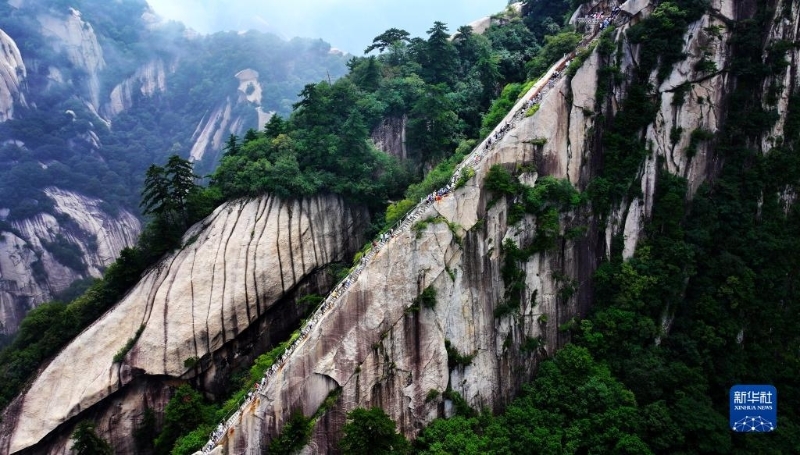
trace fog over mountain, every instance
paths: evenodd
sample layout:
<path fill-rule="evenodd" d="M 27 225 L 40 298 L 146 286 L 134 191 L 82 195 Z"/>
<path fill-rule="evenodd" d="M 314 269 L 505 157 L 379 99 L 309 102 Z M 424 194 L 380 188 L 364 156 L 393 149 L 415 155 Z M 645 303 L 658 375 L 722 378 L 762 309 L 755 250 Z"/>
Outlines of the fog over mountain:
<path fill-rule="evenodd" d="M 286 38 L 298 36 L 324 39 L 335 47 L 359 56 L 373 38 L 389 28 L 393 27 L 405 29 L 413 36 L 423 36 L 436 20 L 447 23 L 452 32 L 459 26 L 500 11 L 507 4 L 507 0 L 438 0 L 434 2 L 426 0 L 393 1 L 387 0 L 298 0 L 293 2 L 248 0 L 147 0 L 157 13 L 168 19 L 178 20 L 201 33 L 212 33 L 217 31 L 254 29 L 272 32 Z"/>

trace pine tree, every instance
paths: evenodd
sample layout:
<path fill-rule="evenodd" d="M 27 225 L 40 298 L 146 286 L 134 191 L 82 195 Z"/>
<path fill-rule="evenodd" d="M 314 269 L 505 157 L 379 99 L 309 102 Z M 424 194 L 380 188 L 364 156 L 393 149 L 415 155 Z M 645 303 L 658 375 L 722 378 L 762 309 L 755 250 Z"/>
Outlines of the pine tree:
<path fill-rule="evenodd" d="M 153 215 L 157 217 L 163 216 L 171 210 L 171 200 L 169 192 L 169 185 L 164 168 L 153 164 L 147 169 L 140 206 L 144 215 Z"/>
<path fill-rule="evenodd" d="M 447 25 L 441 21 L 436 21 L 431 29 L 427 31 L 429 36 L 424 49 L 422 65 L 424 69 L 423 76 L 426 81 L 431 84 L 445 83 L 452 84 L 457 70 L 457 54 L 454 46 L 450 41 Z"/>
<path fill-rule="evenodd" d="M 142 193 L 142 200 L 140 204 L 143 214 L 154 216 L 153 222 L 158 226 L 160 234 L 167 243 L 172 243 L 178 239 L 183 232 L 193 220 L 190 214 L 190 198 L 200 189 L 195 183 L 196 176 L 193 172 L 193 167 L 192 163 L 173 154 L 169 159 L 165 167 L 151 165 L 147 172 Z"/>
<path fill-rule="evenodd" d="M 373 44 L 367 47 L 364 53 L 367 54 L 373 50 L 377 49 L 382 52 L 396 43 L 405 42 L 409 41 L 410 33 L 404 30 L 395 28 L 391 28 L 373 39 Z"/>
<path fill-rule="evenodd" d="M 165 170 L 165 174 L 168 182 L 168 192 L 174 206 L 175 215 L 184 223 L 188 206 L 188 199 L 191 193 L 197 189 L 194 179 L 199 178 L 193 172 L 193 164 L 187 160 L 181 158 L 177 155 L 173 155 L 169 157 Z"/>
<path fill-rule="evenodd" d="M 70 449 L 79 455 L 112 455 L 113 451 L 109 443 L 97 435 L 95 431 L 95 426 L 94 422 L 88 421 L 83 421 L 77 425 L 75 432 L 72 434 L 71 439 L 75 442 Z"/>
<path fill-rule="evenodd" d="M 225 151 L 223 156 L 234 156 L 238 155 L 240 148 L 238 142 L 238 138 L 233 133 L 229 137 L 227 142 L 224 148 Z"/>
<path fill-rule="evenodd" d="M 397 432 L 395 423 L 381 408 L 375 407 L 369 410 L 358 408 L 347 414 L 347 422 L 343 429 L 344 435 L 340 442 L 340 448 L 345 455 L 372 455 L 392 453 L 402 454 L 409 452 L 410 447 L 403 435 Z"/>

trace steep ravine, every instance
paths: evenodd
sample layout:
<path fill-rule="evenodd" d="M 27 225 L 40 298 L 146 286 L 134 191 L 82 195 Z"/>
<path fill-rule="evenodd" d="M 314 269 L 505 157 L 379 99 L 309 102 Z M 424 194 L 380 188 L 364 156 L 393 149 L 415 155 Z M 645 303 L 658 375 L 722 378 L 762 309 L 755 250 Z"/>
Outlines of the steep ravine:
<path fill-rule="evenodd" d="M 304 308 L 295 303 L 295 297 L 310 293 L 326 293 L 333 279 L 323 268 L 328 264 L 346 260 L 363 242 L 362 233 L 369 219 L 365 212 L 348 207 L 337 197 L 321 196 L 289 203 L 272 197 L 232 202 L 221 206 L 208 218 L 191 229 L 184 237 L 185 246 L 148 271 L 134 289 L 118 304 L 76 338 L 44 368 L 25 393 L 18 397 L 4 412 L 0 429 L 0 453 L 68 453 L 69 437 L 76 422 L 87 417 L 99 421 L 98 433 L 114 443 L 116 453 L 135 453 L 133 431 L 147 407 L 161 413 L 175 379 L 191 380 L 213 394 L 221 390 L 231 369 L 250 362 L 273 342 L 282 340 L 302 316 Z M 120 364 L 112 363 L 112 358 L 142 326 L 141 335 Z M 198 358 L 196 367 L 186 367 L 186 360 Z"/>

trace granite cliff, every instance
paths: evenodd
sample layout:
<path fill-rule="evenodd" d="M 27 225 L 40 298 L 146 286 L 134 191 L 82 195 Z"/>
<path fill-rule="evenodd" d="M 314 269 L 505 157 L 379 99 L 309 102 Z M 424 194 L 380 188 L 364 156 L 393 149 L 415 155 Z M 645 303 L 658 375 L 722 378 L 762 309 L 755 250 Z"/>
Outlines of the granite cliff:
<path fill-rule="evenodd" d="M 131 213 L 123 210 L 116 214 L 110 214 L 104 208 L 101 200 L 51 187 L 45 190 L 46 196 L 53 202 L 55 214 L 43 213 L 31 218 L 8 222 L 0 237 L 0 327 L 4 333 L 13 333 L 28 310 L 39 303 L 53 299 L 57 294 L 68 288 L 73 281 L 85 278 L 99 278 L 105 268 L 114 262 L 122 249 L 134 244 L 141 229 L 140 221 Z M 78 254 L 73 256 L 62 253 L 65 249 Z"/>
<path fill-rule="evenodd" d="M 13 117 L 14 107 L 15 102 L 24 105 L 24 98 L 20 91 L 20 86 L 26 76 L 26 68 L 16 43 L 4 32 L 0 29 L 0 122 Z"/>
<path fill-rule="evenodd" d="M 175 380 L 194 380 L 212 392 L 222 390 L 229 370 L 249 362 L 273 342 L 283 339 L 306 309 L 295 300 L 309 293 L 327 293 L 333 276 L 324 269 L 327 265 L 345 260 L 360 245 L 367 217 L 362 211 L 344 206 L 340 199 L 323 196 L 289 203 L 272 197 L 233 202 L 221 206 L 208 218 L 188 231 L 184 239 L 184 247 L 151 269 L 127 296 L 74 340 L 44 368 L 25 393 L 4 411 L 0 441 L 0 453 L 68 453 L 73 426 L 81 419 L 89 417 L 101 422 L 99 429 L 113 444 L 117 453 L 135 453 L 132 433 L 147 407 L 161 413 Z M 135 341 L 120 363 L 112 362 L 113 353 L 121 350 L 130 339 Z"/>

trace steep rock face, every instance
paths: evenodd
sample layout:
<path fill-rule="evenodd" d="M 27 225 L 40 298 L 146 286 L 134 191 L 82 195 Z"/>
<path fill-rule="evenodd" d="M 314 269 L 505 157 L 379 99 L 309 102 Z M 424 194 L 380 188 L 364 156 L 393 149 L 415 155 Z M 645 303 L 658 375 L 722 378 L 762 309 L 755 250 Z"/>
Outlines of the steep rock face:
<path fill-rule="evenodd" d="M 560 215 L 561 232 L 576 226 L 588 227 L 585 237 L 562 237 L 556 249 L 533 255 L 521 265 L 527 280 L 517 315 L 496 317 L 494 313 L 503 301 L 502 248 L 505 239 L 521 245 L 533 240 L 537 219 L 527 216 L 519 225 L 507 225 L 508 200 L 487 204 L 494 196 L 481 186 L 490 166 L 497 163 L 512 169 L 535 164 L 536 172 L 521 175 L 523 181 L 534 186 L 539 175 L 565 178 L 582 191 L 596 173 L 602 150 L 597 131 L 604 127 L 595 111 L 598 69 L 607 64 L 595 51 L 572 79 L 555 82 L 535 116 L 520 119 L 475 168 L 477 175 L 462 188 L 426 209 L 418 219 L 444 217 L 419 233 L 404 230 L 379 251 L 334 307 L 321 316 L 254 400 L 244 408 L 212 453 L 240 453 L 263 450 L 282 430 L 287 418 L 296 409 L 313 416 L 330 392 L 340 389 L 341 395 L 317 422 L 311 441 L 303 453 L 334 453 L 347 412 L 357 407 L 382 407 L 410 438 L 435 417 L 451 415 L 453 403 L 440 394 L 449 387 L 475 408 L 500 409 L 532 374 L 538 357 L 552 352 L 568 340 L 558 327 L 585 313 L 591 300 L 591 277 L 598 262 L 610 251 L 613 236 L 624 234 L 624 257 L 632 256 L 652 206 L 659 159 L 664 159 L 666 169 L 689 180 L 690 195 L 719 169 L 706 143 L 692 138 L 692 131 L 717 131 L 721 125 L 731 81 L 725 69 L 730 61 L 728 19 L 741 20 L 749 13 L 729 0 L 712 1 L 712 12 L 690 26 L 684 38 L 686 60 L 676 65 L 662 84 L 651 75 L 660 104 L 656 120 L 642 133 L 651 153 L 635 176 L 641 183 L 641 195 L 622 202 L 603 226 L 595 215 L 579 211 Z M 625 23 L 617 31 L 616 40 L 622 40 L 619 72 L 630 77 L 636 64 L 638 48 L 625 40 Z M 791 19 L 773 21 L 772 38 L 794 41 L 799 21 L 795 6 Z M 622 7 L 635 22 L 653 11 L 654 3 L 631 0 Z M 429 286 L 436 290 L 436 307 L 411 309 L 413 299 Z M 626 83 L 611 93 L 607 115 L 613 117 L 625 97 Z M 453 365 L 453 351 L 474 356 L 469 366 Z M 785 87 L 797 87 L 791 65 L 786 71 Z M 684 100 L 676 100 L 676 87 L 685 87 Z M 538 339 L 532 352 L 523 348 L 527 341 Z M 797 50 L 790 51 L 789 60 L 797 63 Z M 717 68 L 698 73 L 712 61 Z M 782 97 L 777 108 L 788 104 Z"/>
<path fill-rule="evenodd" d="M 407 159 L 406 137 L 407 117 L 403 116 L 401 117 L 392 117 L 384 119 L 371 133 L 371 138 L 376 147 L 380 150 L 401 159 Z"/>
<path fill-rule="evenodd" d="M 503 198 L 489 205 L 494 196 L 482 188 L 484 177 L 494 163 L 513 168 L 519 165 L 537 165 L 548 168 L 550 176 L 582 178 L 579 171 L 588 165 L 586 154 L 576 153 L 574 157 L 555 151 L 566 142 L 579 151 L 589 146 L 586 138 L 591 122 L 583 117 L 582 104 L 593 104 L 594 90 L 584 90 L 597 69 L 587 65 L 571 83 L 577 87 L 574 104 L 567 103 L 568 84 L 563 80 L 551 89 L 537 115 L 513 119 L 515 125 L 482 161 L 469 163 L 477 173 L 464 187 L 426 208 L 417 220 L 444 218 L 447 222 L 434 222 L 418 233 L 408 229 L 395 236 L 374 256 L 334 309 L 326 312 L 258 396 L 243 413 L 217 450 L 241 453 L 262 448 L 281 431 L 286 418 L 297 408 L 312 416 L 331 391 L 342 389 L 339 400 L 317 424 L 308 453 L 333 452 L 346 412 L 356 407 L 381 406 L 397 423 L 401 431 L 411 438 L 431 419 L 452 413 L 451 402 L 440 397 L 449 387 L 477 408 L 501 409 L 533 373 L 537 358 L 565 342 L 557 327 L 585 311 L 590 295 L 589 281 L 595 266 L 599 240 L 593 235 L 563 242 L 557 249 L 534 255 L 522 265 L 528 279 L 518 314 L 495 317 L 495 310 L 504 300 L 501 245 L 507 238 L 521 245 L 533 239 L 537 220 L 530 216 L 519 225 L 509 226 L 507 221 L 508 205 Z M 410 309 L 413 300 L 429 285 L 437 292 L 435 308 Z M 588 221 L 579 212 L 562 215 L 562 230 Z M 474 357 L 468 366 L 453 366 L 451 349 Z M 573 128 L 555 127 L 552 118 L 578 118 Z M 528 352 L 522 347 L 527 339 L 542 339 L 541 347 Z M 531 143 L 534 138 L 545 138 L 549 147 L 542 148 Z M 567 285 L 575 288 L 571 297 L 562 292 Z M 547 86 L 547 76 L 533 90 Z M 528 175 L 526 181 L 535 181 L 537 175 Z M 430 400 L 431 390 L 440 395 Z M 512 113 L 503 123 L 512 121 Z"/>
<path fill-rule="evenodd" d="M 257 124 L 259 128 L 263 127 L 275 112 L 265 112 L 261 107 L 261 102 L 263 89 L 259 81 L 259 72 L 249 68 L 239 72 L 235 76 L 239 81 L 239 85 L 238 89 L 240 97 L 255 107 L 256 112 L 258 117 Z"/>
<path fill-rule="evenodd" d="M 54 203 L 57 216 L 45 213 L 20 221 L 10 222 L 10 230 L 1 232 L 0 251 L 0 323 L 5 334 L 15 332 L 26 311 L 35 305 L 51 299 L 56 294 L 64 290 L 75 280 L 88 277 L 100 277 L 103 269 L 112 263 L 122 249 L 135 243 L 141 229 L 140 221 L 129 212 L 123 210 L 113 216 L 102 209 L 102 201 L 55 188 L 49 188 L 44 192 Z M 80 258 L 73 258 L 83 264 L 78 269 L 62 264 L 52 251 L 58 244 L 67 244 L 80 251 Z"/>
<path fill-rule="evenodd" d="M 208 115 L 203 118 L 194 133 L 192 139 L 193 143 L 190 155 L 191 161 L 198 161 L 203 160 L 207 152 L 217 151 L 221 150 L 225 140 L 231 134 L 241 134 L 241 120 L 232 114 L 235 102 L 228 98 L 226 102 L 216 108 Z"/>
<path fill-rule="evenodd" d="M 136 70 L 135 74 L 116 86 L 111 92 L 109 96 L 109 101 L 103 106 L 102 113 L 107 118 L 112 118 L 127 109 L 133 106 L 134 98 L 137 92 L 140 96 L 151 97 L 157 93 L 166 91 L 166 80 L 168 72 L 174 71 L 174 68 L 167 68 L 163 60 L 159 59 L 150 62 Z"/>
<path fill-rule="evenodd" d="M 40 14 L 37 18 L 42 28 L 42 32 L 44 36 L 55 38 L 51 42 L 55 50 L 65 52 L 69 61 L 77 67 L 86 71 L 89 76 L 87 83 L 90 101 L 94 109 L 98 109 L 100 104 L 100 78 L 99 73 L 105 66 L 102 48 L 98 42 L 91 24 L 82 20 L 80 12 L 70 7 L 70 13 L 64 17 L 58 17 L 47 14 Z"/>
<path fill-rule="evenodd" d="M 218 156 L 209 156 L 209 154 L 218 154 L 223 149 L 224 143 L 230 135 L 241 135 L 251 122 L 247 120 L 245 115 L 251 108 L 255 109 L 258 128 L 263 127 L 274 113 L 263 111 L 260 105 L 262 92 L 262 88 L 258 79 L 258 72 L 251 69 L 246 69 L 234 74 L 239 82 L 237 97 L 229 97 L 201 120 L 192 137 L 193 143 L 189 157 L 193 161 L 200 161 L 206 159 L 216 160 Z"/>
<path fill-rule="evenodd" d="M 20 91 L 20 85 L 27 75 L 26 68 L 16 43 L 2 30 L 0 30 L 0 123 L 13 118 L 14 106 L 15 101 L 25 106 L 24 97 Z"/>
<path fill-rule="evenodd" d="M 343 260 L 363 242 L 361 233 L 369 220 L 364 212 L 346 207 L 339 198 L 322 196 L 289 203 L 271 197 L 228 203 L 187 232 L 183 249 L 167 257 L 145 274 L 137 286 L 119 303 L 69 344 L 41 373 L 26 392 L 6 410 L 0 431 L 0 453 L 14 453 L 25 450 L 41 453 L 67 453 L 69 435 L 77 419 L 90 415 L 101 423 L 99 433 L 114 442 L 117 453 L 134 453 L 132 431 L 147 406 L 162 411 L 171 378 L 194 379 L 213 393 L 220 377 L 228 374 L 232 365 L 252 360 L 254 353 L 267 347 L 271 338 L 280 339 L 300 315 L 297 303 L 284 301 L 303 286 L 322 293 L 331 284 L 316 273 L 327 264 Z M 121 364 L 112 363 L 112 357 L 142 327 L 140 336 Z M 195 367 L 186 367 L 186 359 L 198 359 Z"/>
<path fill-rule="evenodd" d="M 644 225 L 651 212 L 658 168 L 658 160 L 662 158 L 668 172 L 687 178 L 690 196 L 710 177 L 718 171 L 723 164 L 709 152 L 710 141 L 705 134 L 717 132 L 724 121 L 727 97 L 734 83 L 728 70 L 731 64 L 730 40 L 732 33 L 731 24 L 735 21 L 745 19 L 754 12 L 752 7 L 729 0 L 713 0 L 708 13 L 691 25 L 683 39 L 686 59 L 677 64 L 663 82 L 659 83 L 653 73 L 650 80 L 656 86 L 660 101 L 656 121 L 649 126 L 645 133 L 650 155 L 637 176 L 641 181 L 641 196 L 624 202 L 612 213 L 606 233 L 606 244 L 608 249 L 615 234 L 623 233 L 625 239 L 623 257 L 628 258 L 632 256 Z M 794 48 L 786 53 L 789 64 L 777 81 L 782 88 L 778 93 L 775 109 L 779 117 L 771 133 L 761 139 L 761 151 L 767 154 L 775 139 L 782 135 L 792 87 L 798 86 L 795 69 L 800 57 L 800 51 Z M 797 39 L 800 22 L 800 10 L 789 2 L 781 0 L 776 2 L 775 11 L 791 11 L 789 17 L 776 17 L 767 33 L 767 43 L 774 43 L 780 40 L 791 42 Z M 635 14 L 633 23 L 653 11 L 653 2 L 630 0 L 621 6 Z M 621 70 L 630 75 L 637 60 L 637 47 L 626 42 L 623 47 Z M 611 109 L 616 110 L 625 96 L 625 87 L 612 95 Z M 617 39 L 621 40 L 629 26 L 623 26 L 617 33 Z M 764 86 L 764 93 L 768 93 L 769 87 Z"/>

